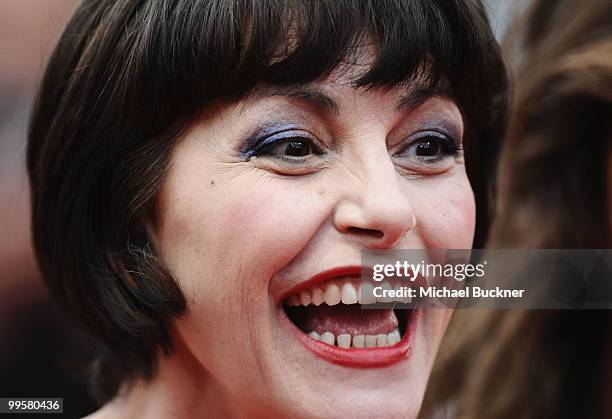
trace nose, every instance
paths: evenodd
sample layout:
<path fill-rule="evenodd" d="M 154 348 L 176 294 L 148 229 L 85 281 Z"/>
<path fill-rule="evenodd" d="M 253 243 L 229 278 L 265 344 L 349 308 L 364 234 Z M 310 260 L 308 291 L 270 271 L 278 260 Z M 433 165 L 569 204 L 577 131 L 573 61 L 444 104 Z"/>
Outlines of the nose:
<path fill-rule="evenodd" d="M 351 182 L 353 186 L 337 204 L 333 219 L 335 227 L 340 233 L 347 235 L 352 239 L 361 242 L 366 248 L 381 249 L 387 249 L 395 247 L 408 231 L 416 227 L 416 217 L 412 207 L 401 184 L 402 180 L 389 158 L 385 161 L 371 164 L 362 172 L 361 181 L 355 183 Z"/>

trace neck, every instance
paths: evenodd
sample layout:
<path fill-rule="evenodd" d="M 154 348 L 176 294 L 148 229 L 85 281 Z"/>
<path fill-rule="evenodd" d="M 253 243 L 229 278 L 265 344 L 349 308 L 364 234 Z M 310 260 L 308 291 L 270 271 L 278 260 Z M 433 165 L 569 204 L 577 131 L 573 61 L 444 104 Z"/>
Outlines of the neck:
<path fill-rule="evenodd" d="M 203 416 L 213 418 L 229 418 L 240 417 L 240 411 L 239 404 L 208 374 L 179 337 L 175 335 L 175 345 L 173 354 L 168 357 L 160 353 L 158 357 L 158 369 L 151 380 L 137 380 L 128 388 L 124 388 L 119 394 L 92 417 L 97 419 L 109 417 L 116 418 L 167 418 Z"/>

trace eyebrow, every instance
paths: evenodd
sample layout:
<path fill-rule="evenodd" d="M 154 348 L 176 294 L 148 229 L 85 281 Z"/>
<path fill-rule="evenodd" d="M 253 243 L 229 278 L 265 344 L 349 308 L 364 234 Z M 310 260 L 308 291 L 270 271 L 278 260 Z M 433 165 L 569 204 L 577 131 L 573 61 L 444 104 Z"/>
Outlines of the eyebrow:
<path fill-rule="evenodd" d="M 340 108 L 336 101 L 326 94 L 317 89 L 306 86 L 273 86 L 260 89 L 254 92 L 251 99 L 261 99 L 276 96 L 282 96 L 294 98 L 310 106 L 318 111 L 330 116 L 338 116 Z"/>
<path fill-rule="evenodd" d="M 432 97 L 443 97 L 452 98 L 452 96 L 447 88 L 443 86 L 437 86 L 433 87 L 425 85 L 417 85 L 401 95 L 399 99 L 397 100 L 395 108 L 397 113 L 407 112 L 418 107 Z"/>
<path fill-rule="evenodd" d="M 328 95 L 315 88 L 307 86 L 272 86 L 258 89 L 251 95 L 251 99 L 255 100 L 277 96 L 283 96 L 293 98 L 304 103 L 322 113 L 329 116 L 337 116 L 340 112 L 340 107 L 337 102 Z M 437 96 L 452 97 L 444 87 L 433 87 L 425 85 L 418 85 L 412 87 L 401 95 L 397 100 L 395 105 L 395 109 L 397 113 L 405 112 L 414 109 L 422 104 L 431 97 Z"/>

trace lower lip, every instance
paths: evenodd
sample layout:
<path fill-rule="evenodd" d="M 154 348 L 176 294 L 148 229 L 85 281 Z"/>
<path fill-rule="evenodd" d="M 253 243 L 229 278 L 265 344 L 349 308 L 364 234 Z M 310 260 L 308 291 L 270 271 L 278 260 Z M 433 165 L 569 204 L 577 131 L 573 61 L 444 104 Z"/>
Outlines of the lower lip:
<path fill-rule="evenodd" d="M 281 320 L 286 323 L 302 344 L 316 355 L 323 359 L 332 363 L 348 367 L 359 368 L 373 368 L 389 366 L 409 357 L 413 350 L 417 324 L 420 310 L 416 309 L 411 312 L 406 327 L 404 335 L 400 341 L 392 346 L 371 348 L 347 349 L 329 345 L 320 341 L 313 339 L 303 332 L 289 319 L 281 306 Z"/>

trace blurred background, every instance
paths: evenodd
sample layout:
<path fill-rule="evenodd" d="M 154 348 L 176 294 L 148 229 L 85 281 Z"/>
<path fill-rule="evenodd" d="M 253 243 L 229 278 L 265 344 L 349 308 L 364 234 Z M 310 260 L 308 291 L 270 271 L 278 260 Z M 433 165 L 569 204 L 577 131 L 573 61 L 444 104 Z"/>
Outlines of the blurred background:
<path fill-rule="evenodd" d="M 72 350 L 72 335 L 55 306 L 49 300 L 46 289 L 37 270 L 30 241 L 28 185 L 24 162 L 28 116 L 38 81 L 57 38 L 76 5 L 75 0 L 1 0 L 0 5 L 0 145 L 0 230 L 5 238 L 0 243 L 0 397 L 65 397 L 64 417 L 80 417 L 94 409 L 84 386 L 66 372 L 66 362 Z"/>
<path fill-rule="evenodd" d="M 87 395 L 86 387 L 66 372 L 67 362 L 74 350 L 73 337 L 70 330 L 48 297 L 47 291 L 38 273 L 30 241 L 28 184 L 24 165 L 28 116 L 38 82 L 43 72 L 45 63 L 61 31 L 77 4 L 75 0 L 1 0 L 0 5 L 0 148 L 0 229 L 6 238 L 0 242 L 0 397 L 63 397 L 65 417 L 79 417 L 91 412 L 95 407 Z M 485 0 L 496 36 L 501 39 L 514 17 L 529 0 Z"/>

